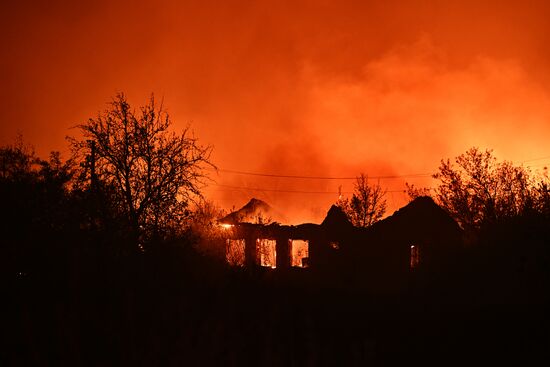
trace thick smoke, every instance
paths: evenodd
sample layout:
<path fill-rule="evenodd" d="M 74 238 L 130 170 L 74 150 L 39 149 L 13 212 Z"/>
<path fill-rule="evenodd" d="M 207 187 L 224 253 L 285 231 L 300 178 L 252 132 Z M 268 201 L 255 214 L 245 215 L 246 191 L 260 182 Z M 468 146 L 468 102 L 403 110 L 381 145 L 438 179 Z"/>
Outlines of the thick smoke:
<path fill-rule="evenodd" d="M 312 66 L 304 68 L 300 86 L 302 102 L 288 116 L 294 120 L 293 125 L 281 127 L 276 118 L 266 120 L 262 132 L 251 139 L 256 143 L 250 147 L 259 154 L 252 154 L 245 167 L 252 171 L 289 175 L 348 177 L 364 172 L 371 176 L 435 173 L 441 158 L 454 157 L 472 146 L 493 148 L 498 158 L 518 161 L 548 155 L 547 145 L 550 116 L 548 92 L 531 79 L 518 62 L 479 57 L 464 67 L 449 67 L 441 54 L 428 40 L 424 39 L 411 45 L 396 48 L 379 58 L 365 64 L 360 75 L 353 79 L 327 78 Z M 298 180 L 222 174 L 219 181 L 229 185 L 277 190 L 328 191 L 334 194 L 277 193 L 248 190 L 236 190 L 217 197 L 237 205 L 253 195 L 286 209 L 291 219 L 319 221 L 338 196 L 339 186 L 346 192 L 353 190 L 353 180 Z M 405 203 L 404 186 L 405 181 L 422 186 L 434 185 L 430 178 L 406 177 L 398 179 L 381 179 L 378 183 L 390 191 L 388 195 L 390 211 Z"/>
<path fill-rule="evenodd" d="M 164 100 L 178 130 L 191 123 L 202 143 L 214 145 L 213 160 L 220 168 L 285 175 L 351 177 L 363 172 L 372 177 L 434 172 L 441 158 L 456 156 L 471 146 L 493 148 L 498 158 L 519 161 L 550 155 L 547 145 L 550 129 L 550 67 L 548 3 L 544 2 L 439 2 L 298 1 L 212 2 L 97 2 L 89 4 L 59 0 L 48 2 L 11 2 L 0 15 L 4 45 L 0 59 L 3 108 L 0 112 L 1 143 L 8 143 L 19 130 L 43 157 L 51 150 L 67 151 L 64 136 L 76 132 L 67 128 L 94 116 L 117 91 L 124 91 L 135 106 L 145 102 L 151 91 Z M 290 222 L 320 221 L 337 196 L 340 187 L 345 194 L 353 190 L 353 180 L 297 180 L 240 175 L 221 171 L 205 194 L 227 209 L 242 205 L 255 195 L 287 215 Z M 405 203 L 404 181 L 423 186 L 433 185 L 431 179 L 414 177 L 379 181 L 388 191 L 390 211 Z M 289 193 L 280 191 L 312 191 L 324 193 Z M 241 187 L 253 187 L 264 191 L 246 190 Z"/>

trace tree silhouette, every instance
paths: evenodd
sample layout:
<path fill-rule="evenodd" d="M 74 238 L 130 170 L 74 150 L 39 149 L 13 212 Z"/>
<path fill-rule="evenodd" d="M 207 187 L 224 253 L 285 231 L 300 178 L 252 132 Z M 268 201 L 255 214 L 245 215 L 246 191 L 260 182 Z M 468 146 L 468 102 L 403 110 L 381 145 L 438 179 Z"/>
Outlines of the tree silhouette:
<path fill-rule="evenodd" d="M 212 165 L 209 160 L 212 147 L 200 145 L 187 126 L 180 135 L 170 131 L 172 122 L 163 107 L 156 105 L 154 96 L 137 111 L 131 108 L 124 94 L 120 93 L 111 102 L 108 109 L 83 124 L 77 125 L 82 134 L 81 139 L 69 138 L 75 155 L 81 162 L 81 176 L 93 190 L 94 185 L 107 189 L 112 195 L 111 199 L 125 217 L 135 235 L 157 235 L 162 231 L 178 228 L 187 216 L 189 201 L 201 196 L 201 189 L 207 177 L 203 168 Z"/>
<path fill-rule="evenodd" d="M 538 176 L 535 181 L 535 184 L 533 189 L 534 197 L 534 206 L 536 211 L 542 214 L 548 218 L 550 218 L 550 178 L 548 174 L 548 168 L 544 167 L 543 171 Z"/>
<path fill-rule="evenodd" d="M 351 199 L 344 198 L 339 200 L 337 204 L 347 215 L 353 225 L 360 227 L 366 227 L 370 226 L 382 218 L 385 213 L 387 204 L 385 198 L 386 192 L 381 188 L 379 184 L 371 185 L 368 181 L 368 176 L 362 173 L 356 179 L 356 181 Z"/>
<path fill-rule="evenodd" d="M 69 197 L 69 189 L 72 176 L 72 165 L 70 161 L 62 162 L 59 153 L 51 152 L 49 160 L 43 160 L 36 156 L 32 147 L 24 143 L 20 135 L 14 144 L 0 147 L 0 200 L 2 204 L 0 230 L 2 234 L 2 258 L 0 262 L 0 273 L 11 277 L 15 275 L 19 279 L 42 272 L 49 266 L 55 267 L 56 271 L 61 271 L 61 260 L 57 251 L 61 248 L 64 236 L 79 226 L 72 212 L 74 206 Z"/>
<path fill-rule="evenodd" d="M 436 190 L 436 197 L 440 205 L 446 209 L 461 225 L 465 229 L 475 229 L 486 223 L 523 214 L 528 209 L 533 207 L 533 183 L 528 171 L 523 167 L 514 165 L 510 162 L 498 162 L 490 150 L 481 151 L 477 148 L 472 148 L 455 159 L 456 167 L 449 159 L 441 161 L 439 172 L 432 176 L 440 182 Z"/>
<path fill-rule="evenodd" d="M 22 136 L 18 135 L 14 144 L 0 147 L 0 179 L 4 181 L 11 181 L 24 179 L 36 175 L 32 168 L 38 163 L 37 159 L 32 148 L 24 143 Z"/>

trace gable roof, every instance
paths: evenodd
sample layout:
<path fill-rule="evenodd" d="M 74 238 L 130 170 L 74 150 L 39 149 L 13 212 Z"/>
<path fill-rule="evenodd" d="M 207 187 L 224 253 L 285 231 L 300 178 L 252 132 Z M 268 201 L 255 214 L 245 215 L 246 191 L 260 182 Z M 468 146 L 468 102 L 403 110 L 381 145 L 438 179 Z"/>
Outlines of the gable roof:
<path fill-rule="evenodd" d="M 327 214 L 321 225 L 325 227 L 339 228 L 348 228 L 353 226 L 346 215 L 341 208 L 333 204 L 327 213 Z"/>
<path fill-rule="evenodd" d="M 411 236 L 423 236 L 427 235 L 441 237 L 457 238 L 461 236 L 462 231 L 454 219 L 430 197 L 426 196 L 422 196 L 416 198 L 408 204 L 395 212 L 390 216 L 376 223 L 369 228 L 372 232 L 377 233 L 384 232 L 392 235 L 392 237 L 404 235 Z"/>

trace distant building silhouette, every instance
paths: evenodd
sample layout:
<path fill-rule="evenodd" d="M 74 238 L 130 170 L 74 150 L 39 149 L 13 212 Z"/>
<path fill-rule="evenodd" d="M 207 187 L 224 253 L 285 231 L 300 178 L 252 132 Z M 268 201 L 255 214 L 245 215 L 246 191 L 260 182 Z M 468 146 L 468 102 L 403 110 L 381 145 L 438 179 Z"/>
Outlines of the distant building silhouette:
<path fill-rule="evenodd" d="M 227 216 L 219 222 L 228 229 L 226 240 L 228 259 L 232 264 L 250 267 L 267 267 L 282 271 L 293 268 L 307 268 L 317 273 L 346 274 L 355 279 L 365 279 L 382 283 L 399 283 L 417 269 L 434 269 L 445 264 L 460 247 L 462 243 L 462 231 L 455 221 L 429 197 L 418 197 L 407 205 L 388 217 L 367 228 L 354 227 L 340 208 L 333 205 L 320 225 L 308 223 L 297 225 L 290 225 L 251 223 L 236 220 L 242 212 L 250 213 L 254 207 L 270 207 L 263 202 L 253 199 L 242 209 Z"/>

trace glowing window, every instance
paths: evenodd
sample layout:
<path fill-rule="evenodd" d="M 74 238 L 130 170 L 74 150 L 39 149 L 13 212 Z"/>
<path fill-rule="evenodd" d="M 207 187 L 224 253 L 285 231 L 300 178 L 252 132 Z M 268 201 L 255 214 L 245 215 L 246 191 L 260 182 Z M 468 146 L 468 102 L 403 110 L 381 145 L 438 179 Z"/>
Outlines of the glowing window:
<path fill-rule="evenodd" d="M 410 247 L 410 268 L 413 269 L 417 267 L 419 263 L 420 259 L 419 249 L 418 246 L 412 245 Z"/>
<path fill-rule="evenodd" d="M 309 242 L 306 240 L 289 240 L 291 248 L 291 266 L 296 267 L 307 267 L 307 263 L 309 256 Z"/>
<path fill-rule="evenodd" d="M 258 256 L 260 263 L 260 265 L 265 267 L 276 268 L 276 241 L 267 239 L 257 239 L 256 247 Z"/>
<path fill-rule="evenodd" d="M 226 239 L 226 260 L 230 265 L 235 266 L 244 266 L 245 262 L 245 239 Z"/>

